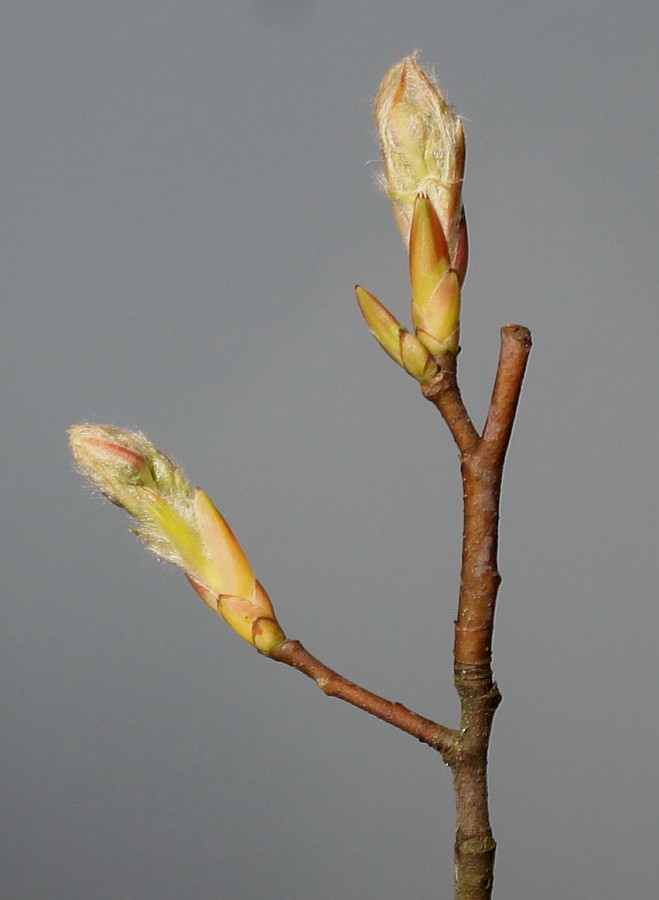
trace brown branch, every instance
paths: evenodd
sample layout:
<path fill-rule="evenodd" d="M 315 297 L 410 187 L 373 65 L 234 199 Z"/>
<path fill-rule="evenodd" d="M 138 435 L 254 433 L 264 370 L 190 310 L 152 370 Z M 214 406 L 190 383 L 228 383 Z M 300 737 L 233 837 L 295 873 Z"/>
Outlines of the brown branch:
<path fill-rule="evenodd" d="M 498 368 L 487 418 L 483 433 L 483 440 L 496 448 L 503 460 L 509 442 L 528 358 L 532 344 L 530 331 L 522 325 L 508 324 L 501 329 L 501 344 Z"/>
<path fill-rule="evenodd" d="M 422 389 L 425 396 L 436 405 L 447 424 L 461 453 L 461 468 L 464 496 L 464 518 L 461 581 L 458 614 L 455 625 L 454 682 L 461 704 L 461 725 L 452 765 L 456 799 L 455 900 L 487 900 L 491 897 L 496 846 L 489 822 L 487 782 L 487 758 L 493 717 L 501 697 L 491 669 L 491 650 L 496 599 L 501 578 L 498 569 L 498 534 L 500 493 L 505 455 L 512 429 L 531 343 L 530 331 L 522 326 L 508 325 L 501 330 L 501 351 L 489 410 L 482 438 L 476 433 L 463 405 L 454 369 L 442 363 L 440 376 Z"/>
<path fill-rule="evenodd" d="M 299 642 L 288 640 L 273 652 L 271 657 L 305 673 L 329 696 L 338 697 L 396 727 L 438 750 L 453 772 L 456 801 L 455 900 L 487 900 L 491 898 L 496 845 L 490 828 L 487 783 L 487 758 L 493 718 L 501 697 L 491 669 L 491 649 L 496 599 L 501 578 L 498 569 L 498 532 L 500 492 L 504 461 L 512 429 L 531 343 L 529 329 L 509 324 L 502 329 L 500 357 L 488 415 L 482 437 L 477 433 L 463 403 L 457 380 L 455 354 L 446 354 L 437 361 L 441 370 L 432 381 L 421 386 L 425 397 L 436 406 L 447 424 L 460 451 L 464 499 L 463 551 L 458 616 L 455 624 L 454 683 L 461 702 L 461 728 L 452 730 L 350 682 L 312 656 Z"/>
<path fill-rule="evenodd" d="M 498 536 L 500 492 L 505 456 L 511 433 L 531 342 L 530 332 L 522 326 L 508 325 L 501 329 L 501 347 L 497 373 L 483 436 L 475 446 L 462 453 L 462 473 L 464 496 L 463 552 L 460 596 L 455 638 L 455 665 L 489 664 L 496 598 L 501 578 L 498 569 Z"/>
<path fill-rule="evenodd" d="M 458 733 L 419 715 L 399 703 L 387 700 L 351 682 L 321 662 L 306 650 L 299 641 L 288 640 L 272 654 L 272 658 L 291 666 L 311 678 L 326 695 L 341 699 L 398 728 L 440 752 L 447 761 L 452 758 L 455 740 Z"/>
<path fill-rule="evenodd" d="M 452 353 L 447 353 L 435 360 L 439 366 L 439 373 L 430 381 L 420 385 L 422 392 L 426 398 L 436 406 L 447 424 L 460 451 L 465 452 L 479 441 L 479 435 L 470 418 L 464 405 L 457 382 L 457 356 Z"/>

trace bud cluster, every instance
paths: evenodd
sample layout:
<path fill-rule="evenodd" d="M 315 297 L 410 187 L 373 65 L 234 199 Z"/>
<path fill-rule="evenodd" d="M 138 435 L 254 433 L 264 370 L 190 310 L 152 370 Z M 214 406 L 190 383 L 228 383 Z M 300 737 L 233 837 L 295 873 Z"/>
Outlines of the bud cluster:
<path fill-rule="evenodd" d="M 386 352 L 411 375 L 422 383 L 433 378 L 438 372 L 437 358 L 446 353 L 458 353 L 459 338 L 460 290 L 467 267 L 467 233 L 462 201 L 462 187 L 465 159 L 465 141 L 462 123 L 413 55 L 393 67 L 382 80 L 375 106 L 375 116 L 384 165 L 383 186 L 390 198 L 394 217 L 408 250 L 411 287 L 411 312 L 414 334 L 409 331 L 369 292 L 358 285 L 356 292 L 361 311 L 371 331 Z"/>

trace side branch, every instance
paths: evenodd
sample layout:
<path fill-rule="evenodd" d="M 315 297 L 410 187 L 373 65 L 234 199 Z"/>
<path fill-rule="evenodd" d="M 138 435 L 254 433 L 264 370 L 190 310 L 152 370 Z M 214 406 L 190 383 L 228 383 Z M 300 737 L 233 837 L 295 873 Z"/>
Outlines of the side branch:
<path fill-rule="evenodd" d="M 526 327 L 509 323 L 501 329 L 501 347 L 496 377 L 486 422 L 483 433 L 483 441 L 494 448 L 502 464 L 509 443 L 528 358 L 532 344 L 531 333 Z"/>
<path fill-rule="evenodd" d="M 455 665 L 489 665 L 496 599 L 500 581 L 498 566 L 498 542 L 500 491 L 505 457 L 512 430 L 531 343 L 531 335 L 527 328 L 517 325 L 505 325 L 501 331 L 501 346 L 498 366 L 489 410 L 483 434 L 475 446 L 462 454 L 462 472 L 464 499 L 463 553 L 460 596 L 455 637 Z"/>
<path fill-rule="evenodd" d="M 430 381 L 420 385 L 423 395 L 436 406 L 448 426 L 455 441 L 461 453 L 465 453 L 479 441 L 479 435 L 470 418 L 464 405 L 457 382 L 457 356 L 453 353 L 446 353 L 435 361 L 439 364 L 439 373 Z"/>
<path fill-rule="evenodd" d="M 288 640 L 271 654 L 271 658 L 297 669 L 312 679 L 325 694 L 341 699 L 398 728 L 440 752 L 446 762 L 453 758 L 454 746 L 458 732 L 436 723 L 419 715 L 400 704 L 381 697 L 346 679 L 314 657 L 298 641 Z"/>

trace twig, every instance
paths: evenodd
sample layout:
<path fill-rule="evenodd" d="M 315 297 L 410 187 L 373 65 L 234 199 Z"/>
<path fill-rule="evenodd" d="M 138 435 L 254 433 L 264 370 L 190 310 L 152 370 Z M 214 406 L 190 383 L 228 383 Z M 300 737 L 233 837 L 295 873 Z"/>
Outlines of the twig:
<path fill-rule="evenodd" d="M 341 699 L 398 728 L 437 750 L 445 757 L 452 757 L 454 744 L 459 732 L 445 727 L 419 715 L 399 703 L 387 700 L 346 679 L 314 657 L 298 641 L 288 640 L 272 654 L 272 658 L 291 666 L 311 678 L 326 695 Z"/>
<path fill-rule="evenodd" d="M 508 325 L 502 329 L 500 357 L 488 415 L 482 437 L 478 437 L 464 409 L 455 373 L 455 364 L 448 360 L 448 370 L 423 388 L 424 395 L 438 407 L 460 449 L 464 503 L 463 551 L 458 615 L 455 626 L 454 665 L 454 683 L 461 702 L 461 724 L 453 759 L 448 760 L 453 770 L 456 799 L 455 900 L 489 900 L 492 892 L 495 849 L 489 818 L 487 784 L 487 757 L 493 717 L 501 697 L 492 673 L 491 650 L 496 598 L 501 579 L 497 559 L 500 490 L 505 456 L 512 429 L 531 343 L 530 331 L 522 326 Z"/>
<path fill-rule="evenodd" d="M 311 655 L 299 642 L 288 640 L 274 651 L 271 657 L 305 673 L 329 696 L 337 697 L 395 726 L 439 751 L 453 772 L 456 799 L 455 900 L 490 900 L 496 847 L 489 820 L 487 781 L 487 759 L 492 722 L 501 697 L 491 669 L 491 649 L 496 599 L 500 581 L 497 558 L 500 490 L 506 451 L 510 438 L 531 343 L 530 331 L 522 326 L 508 325 L 502 329 L 500 357 L 489 410 L 482 436 L 477 433 L 465 408 L 457 381 L 455 354 L 447 353 L 437 361 L 441 370 L 432 381 L 421 386 L 423 394 L 439 409 L 460 451 L 464 499 L 464 519 L 461 581 L 458 614 L 455 625 L 454 682 L 461 704 L 460 729 L 450 729 L 350 682 Z"/>

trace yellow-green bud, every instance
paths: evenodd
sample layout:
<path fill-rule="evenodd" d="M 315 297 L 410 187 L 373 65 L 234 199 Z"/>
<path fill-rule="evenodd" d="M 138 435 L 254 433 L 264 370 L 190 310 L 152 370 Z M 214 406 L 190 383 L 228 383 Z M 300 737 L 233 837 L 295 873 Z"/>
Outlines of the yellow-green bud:
<path fill-rule="evenodd" d="M 409 254 L 410 277 L 412 290 L 411 314 L 418 339 L 435 358 L 445 352 L 458 353 L 461 292 L 458 274 L 449 265 L 447 245 L 442 228 L 434 208 L 426 196 L 418 196 L 415 201 L 410 235 Z"/>
<path fill-rule="evenodd" d="M 377 298 L 358 284 L 355 290 L 360 309 L 370 331 L 387 354 L 415 379 L 422 383 L 431 379 L 437 374 L 438 368 L 430 353 L 419 339 L 404 328 Z"/>
<path fill-rule="evenodd" d="M 256 580 L 248 560 L 229 526 L 202 490 L 192 488 L 180 468 L 141 434 L 107 426 L 83 424 L 69 428 L 70 447 L 79 469 L 105 497 L 131 514 L 137 521 L 134 531 L 154 553 L 182 569 L 197 592 L 237 633 L 267 656 L 286 639 L 278 624 L 268 595 Z"/>
<path fill-rule="evenodd" d="M 406 330 L 402 330 L 400 336 L 400 349 L 403 368 L 420 383 L 424 383 L 435 377 L 439 370 L 437 364 L 433 358 L 431 353 L 417 335 L 413 334 Z"/>

